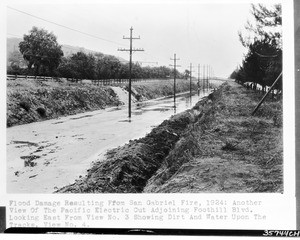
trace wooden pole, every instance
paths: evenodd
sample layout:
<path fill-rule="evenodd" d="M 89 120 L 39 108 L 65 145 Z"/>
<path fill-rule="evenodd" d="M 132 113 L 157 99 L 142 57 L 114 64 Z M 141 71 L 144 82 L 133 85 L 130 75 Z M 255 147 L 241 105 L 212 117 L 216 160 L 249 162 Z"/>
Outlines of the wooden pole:
<path fill-rule="evenodd" d="M 192 94 L 192 63 L 190 63 L 190 97 Z"/>
<path fill-rule="evenodd" d="M 281 72 L 270 88 L 261 100 L 257 105 L 253 111 L 251 115 L 253 116 L 264 101 L 269 93 L 271 92 L 273 88 L 279 80 L 282 75 L 282 72 Z"/>
<path fill-rule="evenodd" d="M 176 62 L 176 61 L 181 59 L 177 58 L 176 59 L 176 54 L 174 54 L 174 59 L 170 58 L 172 59 L 169 59 L 174 61 L 174 65 L 169 65 L 174 67 L 174 108 L 176 108 L 176 67 L 178 67 L 181 65 L 177 65 Z"/>
<path fill-rule="evenodd" d="M 174 92 L 174 109 L 176 106 L 176 62 L 177 58 L 176 60 L 176 54 L 174 54 L 174 88 L 173 86 Z"/>

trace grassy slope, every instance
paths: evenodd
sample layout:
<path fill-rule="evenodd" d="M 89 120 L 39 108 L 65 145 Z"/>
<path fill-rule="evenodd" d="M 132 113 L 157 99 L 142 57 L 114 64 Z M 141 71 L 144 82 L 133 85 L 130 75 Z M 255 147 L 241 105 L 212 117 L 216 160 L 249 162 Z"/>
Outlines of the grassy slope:
<path fill-rule="evenodd" d="M 274 101 L 270 99 L 262 105 L 254 117 L 250 115 L 257 102 L 261 99 L 262 95 L 232 83 L 223 88 L 219 96 L 216 96 L 211 107 L 198 122 L 189 126 L 187 133 L 176 145 L 165 160 L 161 167 L 149 181 L 144 189 L 144 192 L 255 192 L 283 192 L 283 187 L 282 167 L 283 155 L 282 126 L 282 101 Z M 185 149 L 184 145 L 191 146 Z"/>
<path fill-rule="evenodd" d="M 143 96 L 147 99 L 149 99 L 160 98 L 158 97 L 173 95 L 174 91 L 173 84 L 173 80 L 165 80 L 164 82 L 160 82 L 154 81 L 150 83 L 146 82 L 136 83 L 133 84 L 133 88 L 137 91 L 137 93 Z M 181 80 L 181 79 L 176 81 L 176 92 L 185 92 L 190 90 L 189 81 L 187 80 Z M 192 86 L 192 90 L 197 90 L 197 86 L 193 81 Z"/>
<path fill-rule="evenodd" d="M 144 138 L 132 141 L 128 144 L 108 152 L 106 160 L 96 163 L 88 172 L 87 176 L 58 191 L 62 193 L 79 192 L 279 192 L 283 192 L 282 167 L 282 102 L 269 100 L 259 109 L 256 116 L 252 117 L 251 112 L 262 95 L 242 87 L 234 83 L 229 83 L 196 105 L 193 109 L 174 116 L 169 120 L 165 121 Z"/>
<path fill-rule="evenodd" d="M 109 87 L 101 87 L 88 84 L 75 84 L 63 82 L 45 81 L 47 82 L 30 80 L 17 80 L 13 81 L 7 81 L 7 127 L 17 125 L 55 118 L 62 116 L 76 114 L 76 113 L 101 109 L 110 106 L 115 106 L 120 104 L 116 95 Z M 166 96 L 173 93 L 173 86 L 172 81 L 154 82 L 148 83 L 146 82 L 133 84 L 133 95 L 137 97 L 139 100 L 143 100 Z M 189 90 L 189 84 L 185 81 L 178 81 L 177 86 L 177 91 L 180 92 Z M 126 83 L 122 86 L 126 87 Z"/>

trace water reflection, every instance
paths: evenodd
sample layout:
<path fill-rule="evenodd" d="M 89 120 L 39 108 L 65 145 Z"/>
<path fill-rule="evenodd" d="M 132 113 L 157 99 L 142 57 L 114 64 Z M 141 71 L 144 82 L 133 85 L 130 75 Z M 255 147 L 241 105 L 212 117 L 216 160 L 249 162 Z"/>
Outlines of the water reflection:
<path fill-rule="evenodd" d="M 145 117 L 150 118 L 155 118 L 163 120 L 166 119 L 172 115 L 186 110 L 191 108 L 203 97 L 209 94 L 211 91 L 206 91 L 202 92 L 198 91 L 191 96 L 189 92 L 187 93 L 181 94 L 177 96 L 175 104 L 174 105 L 174 100 L 172 96 L 164 98 L 146 101 L 144 102 L 140 102 L 133 104 L 132 115 L 137 116 L 145 115 Z"/>

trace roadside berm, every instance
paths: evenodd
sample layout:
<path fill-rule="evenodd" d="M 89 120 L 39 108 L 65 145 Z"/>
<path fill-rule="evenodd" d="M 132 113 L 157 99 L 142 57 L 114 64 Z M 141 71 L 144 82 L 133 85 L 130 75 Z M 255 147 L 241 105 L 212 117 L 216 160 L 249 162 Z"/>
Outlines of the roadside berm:
<path fill-rule="evenodd" d="M 246 193 L 255 192 L 283 192 L 283 152 L 282 129 L 282 101 L 268 98 L 253 117 L 251 112 L 262 97 L 262 93 L 249 90 L 234 82 L 229 81 L 200 101 L 191 109 L 176 115 L 166 120 L 144 137 L 131 141 L 125 145 L 108 151 L 104 159 L 94 162 L 93 166 L 87 171 L 87 175 L 78 179 L 74 183 L 59 189 L 57 193 L 192 193 L 205 192 L 209 193 L 226 192 L 242 192 Z"/>

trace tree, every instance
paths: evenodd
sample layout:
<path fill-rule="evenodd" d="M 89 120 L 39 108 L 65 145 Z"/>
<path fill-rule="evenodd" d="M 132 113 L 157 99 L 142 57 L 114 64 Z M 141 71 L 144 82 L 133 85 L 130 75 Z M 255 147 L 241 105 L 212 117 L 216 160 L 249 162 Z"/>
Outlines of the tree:
<path fill-rule="evenodd" d="M 70 66 L 74 75 L 76 78 L 85 79 L 95 79 L 95 57 L 91 54 L 86 54 L 83 52 L 76 52 L 78 53 L 72 55 L 70 58 Z"/>
<path fill-rule="evenodd" d="M 119 60 L 115 57 L 110 55 L 95 55 L 96 57 L 96 70 L 95 68 L 96 74 L 96 78 L 101 79 L 115 79 L 119 77 L 119 73 L 121 68 L 121 64 Z"/>
<path fill-rule="evenodd" d="M 269 8 L 261 4 L 256 5 L 252 4 L 251 7 L 252 8 L 251 13 L 255 20 L 255 25 L 248 21 L 245 27 L 249 34 L 252 34 L 252 38 L 250 35 L 244 37 L 240 31 L 239 36 L 241 42 L 243 46 L 248 47 L 253 42 L 252 40 L 266 41 L 272 44 L 276 44 L 281 50 L 282 46 L 282 32 L 281 34 L 282 17 L 281 4 L 276 4 Z"/>
<path fill-rule="evenodd" d="M 185 80 L 186 78 L 187 80 L 190 76 L 190 71 L 186 69 L 184 73 Z"/>
<path fill-rule="evenodd" d="M 142 78 L 142 66 L 141 68 L 140 64 L 136 63 L 132 63 L 132 68 L 131 72 L 133 80 L 134 79 L 138 79 Z"/>
<path fill-rule="evenodd" d="M 261 4 L 255 5 L 252 4 L 252 14 L 255 20 L 255 25 L 248 21 L 245 28 L 248 32 L 249 36 L 243 36 L 241 32 L 239 32 L 239 37 L 241 42 L 244 47 L 248 48 L 248 52 L 243 61 L 243 63 L 236 75 L 237 82 L 247 82 L 249 81 L 261 84 L 263 87 L 273 85 L 272 84 L 282 70 L 282 41 L 281 26 L 282 22 L 281 13 L 281 4 L 274 5 L 271 7 L 267 7 Z M 275 87 L 281 89 L 281 82 Z"/>
<path fill-rule="evenodd" d="M 58 68 L 57 69 L 58 74 L 60 77 L 73 78 L 79 78 L 76 75 L 75 71 L 74 73 L 74 68 L 75 68 L 72 64 L 69 57 L 68 58 L 64 57 L 62 57 L 61 62 Z"/>
<path fill-rule="evenodd" d="M 24 34 L 23 41 L 19 45 L 20 52 L 21 52 L 25 60 L 28 61 L 28 69 L 30 72 L 33 67 L 34 69 L 34 73 L 37 75 L 41 74 L 52 75 L 57 67 L 58 67 L 61 61 L 63 54 L 61 47 L 57 42 L 56 36 L 52 33 L 48 33 L 46 30 L 37 28 L 38 27 L 33 27 L 30 31 L 28 35 Z"/>
<path fill-rule="evenodd" d="M 117 57 L 110 55 L 105 55 L 101 53 L 87 54 L 83 52 L 78 52 L 68 57 L 62 57 L 61 62 L 57 70 L 59 76 L 63 77 L 79 79 L 124 79 L 129 78 L 129 62 L 123 64 Z M 172 69 L 165 66 L 153 67 L 148 66 L 144 67 L 137 63 L 132 63 L 132 69 L 131 73 L 132 78 L 136 79 L 145 78 L 143 79 L 155 78 L 160 79 L 166 78 L 170 78 L 174 74 Z M 178 78 L 183 78 L 184 75 L 180 73 L 176 69 L 176 74 Z"/>
<path fill-rule="evenodd" d="M 95 79 L 96 77 L 96 64 L 95 57 L 91 54 L 87 54 L 83 52 L 78 52 L 66 58 L 62 58 L 62 61 L 60 65 L 57 70 L 59 74 L 59 76 L 63 77 L 79 79 Z"/>

